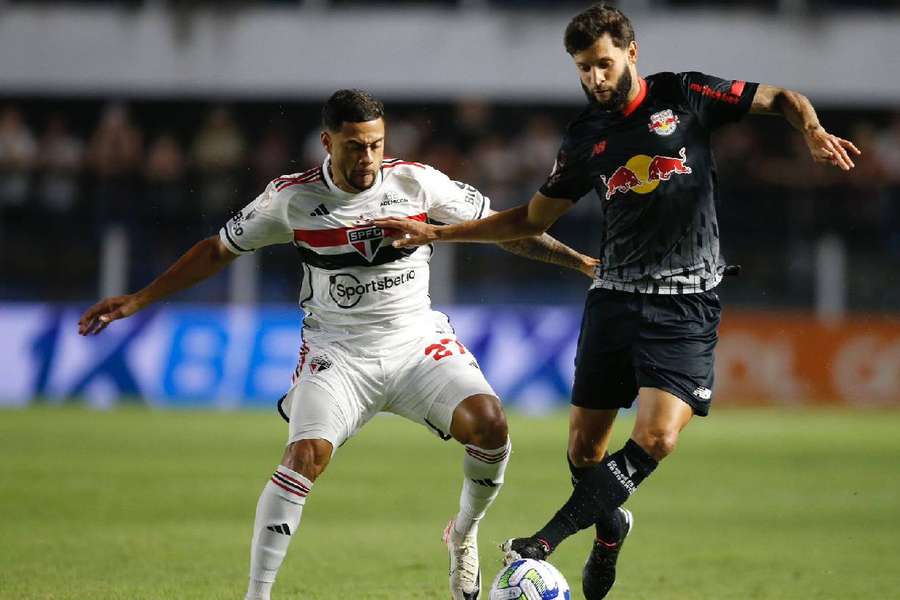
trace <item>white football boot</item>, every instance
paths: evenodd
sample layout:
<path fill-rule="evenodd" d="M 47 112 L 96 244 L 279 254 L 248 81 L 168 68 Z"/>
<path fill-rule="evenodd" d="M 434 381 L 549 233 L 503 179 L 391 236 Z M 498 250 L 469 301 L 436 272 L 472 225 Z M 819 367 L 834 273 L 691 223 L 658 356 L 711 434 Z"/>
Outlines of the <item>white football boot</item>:
<path fill-rule="evenodd" d="M 478 554 L 477 539 L 477 534 L 471 534 L 465 537 L 461 537 L 454 531 L 454 521 L 450 520 L 443 534 L 443 540 L 448 549 L 450 562 L 449 575 L 449 585 L 452 600 L 476 600 L 480 597 L 481 577 Z"/>

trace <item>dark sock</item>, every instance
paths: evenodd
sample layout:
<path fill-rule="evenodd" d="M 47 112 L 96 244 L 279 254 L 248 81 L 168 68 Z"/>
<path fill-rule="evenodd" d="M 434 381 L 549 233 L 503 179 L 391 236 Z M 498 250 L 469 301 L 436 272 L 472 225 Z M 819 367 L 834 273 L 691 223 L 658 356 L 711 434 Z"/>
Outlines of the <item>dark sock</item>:
<path fill-rule="evenodd" d="M 595 464 L 584 467 L 579 467 L 574 464 L 567 452 L 567 460 L 571 476 L 571 480 L 573 487 L 577 484 L 579 480 L 583 478 L 586 473 L 591 470 L 599 467 L 600 463 Z M 604 459 L 608 458 L 608 453 L 605 453 Z"/>
<path fill-rule="evenodd" d="M 607 457 L 596 467 L 579 468 L 572 466 L 573 480 L 578 479 L 569 499 L 556 514 L 535 536 L 547 542 L 552 550 L 566 538 L 596 523 L 603 523 L 603 529 L 619 526 L 611 524 L 616 509 L 624 503 L 637 487 L 657 466 L 658 462 L 630 438 L 621 450 Z M 601 539 L 606 539 L 614 531 L 605 530 Z"/>
<path fill-rule="evenodd" d="M 622 533 L 622 521 L 616 517 L 614 513 L 604 513 L 595 525 L 596 537 L 601 540 L 606 541 L 613 541 L 619 538 Z M 578 481 L 583 478 L 586 472 L 592 469 L 599 468 L 602 463 L 581 467 L 575 465 L 567 455 L 567 460 L 571 476 L 572 486 L 577 485 Z M 607 451 L 604 455 L 604 460 L 610 456 Z"/>

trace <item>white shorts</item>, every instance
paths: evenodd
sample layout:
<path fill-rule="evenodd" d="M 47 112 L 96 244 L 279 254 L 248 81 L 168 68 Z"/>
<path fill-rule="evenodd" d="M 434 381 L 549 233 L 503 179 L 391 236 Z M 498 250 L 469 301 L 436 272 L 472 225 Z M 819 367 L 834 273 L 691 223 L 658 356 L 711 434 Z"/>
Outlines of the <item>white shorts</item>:
<path fill-rule="evenodd" d="M 423 425 L 444 440 L 450 439 L 450 427 L 453 413 L 457 405 L 468 397 L 479 394 L 497 396 L 484 377 L 474 356 L 458 340 L 443 315 L 437 313 L 436 326 L 416 331 L 396 331 L 375 348 L 360 341 L 304 342 L 292 387 L 279 403 L 279 413 L 289 421 L 288 444 L 304 439 L 324 439 L 330 441 L 335 450 L 379 412 L 391 412 Z"/>

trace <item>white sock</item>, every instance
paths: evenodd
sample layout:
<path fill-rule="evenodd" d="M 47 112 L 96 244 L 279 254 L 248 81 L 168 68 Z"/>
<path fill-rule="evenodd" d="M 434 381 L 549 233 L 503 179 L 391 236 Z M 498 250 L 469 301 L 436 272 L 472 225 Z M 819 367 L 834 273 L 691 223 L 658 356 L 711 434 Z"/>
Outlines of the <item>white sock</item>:
<path fill-rule="evenodd" d="M 287 551 L 288 546 L 299 525 L 303 506 L 313 484 L 304 476 L 280 464 L 261 493 L 257 506 L 251 549 L 250 580 L 246 600 L 269 600 L 271 588 Z"/>
<path fill-rule="evenodd" d="M 498 494 L 504 480 L 504 475 L 511 451 L 511 443 L 508 439 L 505 445 L 496 449 L 485 449 L 472 445 L 466 445 L 463 469 L 465 478 L 460 498 L 460 510 L 454 521 L 454 533 L 460 538 L 477 533 L 478 524 Z"/>

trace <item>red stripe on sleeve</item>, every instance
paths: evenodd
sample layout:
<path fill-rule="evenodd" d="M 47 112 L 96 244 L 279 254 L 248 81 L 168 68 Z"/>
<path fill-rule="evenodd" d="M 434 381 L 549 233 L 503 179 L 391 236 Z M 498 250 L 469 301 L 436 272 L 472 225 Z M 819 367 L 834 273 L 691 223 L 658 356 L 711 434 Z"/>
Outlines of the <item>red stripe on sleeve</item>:
<path fill-rule="evenodd" d="M 746 83 L 745 81 L 741 81 L 735 80 L 732 84 L 730 91 L 731 94 L 737 96 L 742 96 Z"/>

